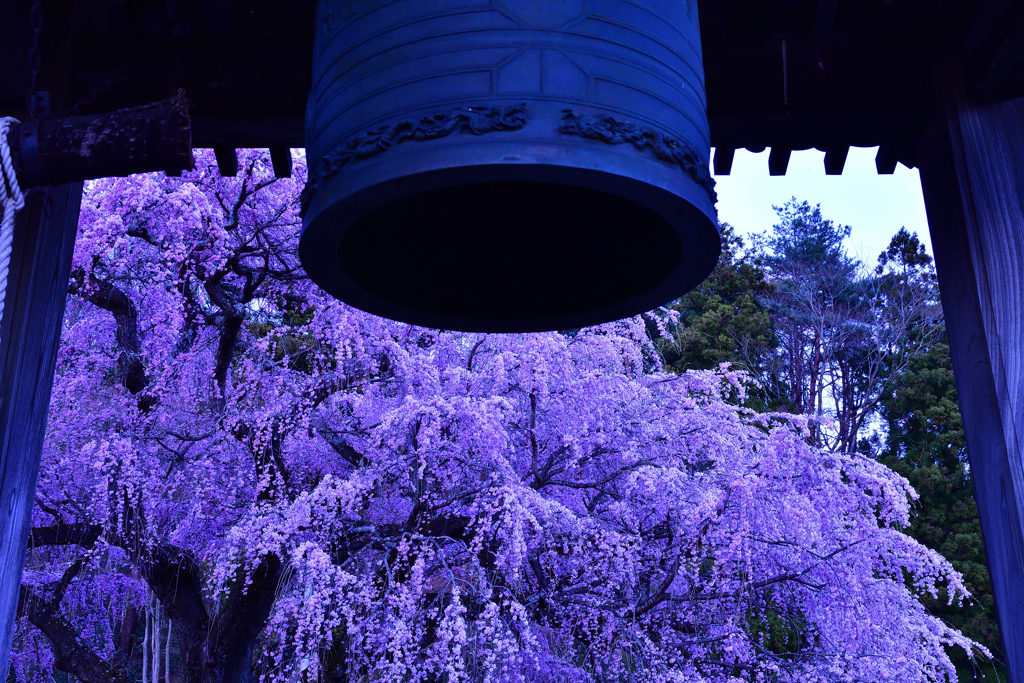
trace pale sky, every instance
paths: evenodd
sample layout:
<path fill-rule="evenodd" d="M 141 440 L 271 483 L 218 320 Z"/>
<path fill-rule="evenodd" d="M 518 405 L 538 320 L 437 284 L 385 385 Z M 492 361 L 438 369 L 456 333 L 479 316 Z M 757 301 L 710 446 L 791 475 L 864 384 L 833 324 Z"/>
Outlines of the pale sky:
<path fill-rule="evenodd" d="M 772 205 L 780 205 L 793 196 L 821 206 L 823 217 L 853 227 L 847 246 L 851 253 L 872 264 L 901 226 L 915 233 L 932 253 L 918 171 L 898 165 L 894 175 L 877 175 L 874 160 L 878 148 L 851 148 L 842 176 L 825 176 L 823 163 L 824 152 L 811 151 L 793 152 L 786 176 L 771 177 L 768 171 L 769 149 L 759 154 L 737 149 L 730 176 L 716 176 L 719 199 L 718 208 L 720 220 L 730 223 L 742 234 L 767 231 L 777 221 Z"/>

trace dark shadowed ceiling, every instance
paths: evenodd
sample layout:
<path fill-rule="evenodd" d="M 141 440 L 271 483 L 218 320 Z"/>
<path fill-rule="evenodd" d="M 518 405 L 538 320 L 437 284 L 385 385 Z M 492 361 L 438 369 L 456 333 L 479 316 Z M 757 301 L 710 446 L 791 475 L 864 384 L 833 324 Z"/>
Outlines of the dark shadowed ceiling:
<path fill-rule="evenodd" d="M 935 63 L 940 55 L 957 55 L 969 92 L 976 98 L 999 99 L 1024 95 L 1024 0 L 700 0 L 712 142 L 720 149 L 719 170 L 727 170 L 729 149 L 773 147 L 784 172 L 788 150 L 814 147 L 831 151 L 833 171 L 841 171 L 847 146 L 882 146 L 878 167 L 884 172 L 898 160 L 913 164 L 912 149 L 905 142 L 922 133 L 935 112 Z M 315 2 L 311 0 L 43 0 L 39 89 L 50 91 L 55 115 L 76 106 L 84 114 L 161 100 L 183 86 L 192 100 L 195 146 L 243 147 L 302 146 L 305 99 L 309 89 Z M 32 0 L 6 0 L 0 6 L 0 114 L 24 115 Z"/>

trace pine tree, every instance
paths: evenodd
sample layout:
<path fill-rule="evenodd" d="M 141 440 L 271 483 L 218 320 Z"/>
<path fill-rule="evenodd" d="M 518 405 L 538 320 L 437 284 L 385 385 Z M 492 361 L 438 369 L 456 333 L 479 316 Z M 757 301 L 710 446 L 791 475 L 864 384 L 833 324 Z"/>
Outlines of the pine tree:
<path fill-rule="evenodd" d="M 942 554 L 962 573 L 973 598 L 961 607 L 948 605 L 945 593 L 925 601 L 929 611 L 985 645 L 999 658 L 1001 646 L 977 509 L 975 501 L 948 342 L 943 338 L 925 353 L 914 357 L 907 370 L 895 376 L 887 385 L 881 411 L 889 433 L 880 461 L 908 479 L 919 495 L 916 514 L 906 532 L 918 541 Z M 973 676 L 972 664 L 964 658 L 955 659 L 962 680 Z"/>
<path fill-rule="evenodd" d="M 710 277 L 671 306 L 679 314 L 678 323 L 671 330 L 671 338 L 661 340 L 660 347 L 668 370 L 679 373 L 689 370 L 710 370 L 726 363 L 756 376 L 771 364 L 778 342 L 772 328 L 772 322 L 761 299 L 772 289 L 765 278 L 765 270 L 744 252 L 744 241 L 727 222 L 720 226 L 722 238 L 722 256 Z M 776 402 L 762 392 L 755 392 L 750 398 L 757 408 L 774 407 Z"/>

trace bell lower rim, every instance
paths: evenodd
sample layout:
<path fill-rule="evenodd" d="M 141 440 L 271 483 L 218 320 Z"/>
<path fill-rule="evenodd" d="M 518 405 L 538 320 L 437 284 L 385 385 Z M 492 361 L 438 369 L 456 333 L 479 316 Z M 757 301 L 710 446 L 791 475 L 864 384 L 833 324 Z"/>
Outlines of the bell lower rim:
<path fill-rule="evenodd" d="M 391 177 L 375 172 L 370 163 L 364 176 L 341 175 L 322 184 L 305 217 L 299 248 L 301 261 L 310 277 L 329 294 L 369 313 L 425 327 L 471 332 L 516 333 L 574 329 L 634 316 L 658 308 L 695 287 L 711 273 L 720 255 L 720 240 L 713 208 L 704 189 L 684 174 L 652 159 L 637 158 L 638 166 L 654 168 L 655 183 L 606 170 L 551 163 L 537 163 L 529 154 L 519 154 L 515 160 L 444 167 Z M 374 229 L 363 226 L 363 219 L 391 211 L 390 207 L 407 199 L 414 212 L 421 196 L 429 207 L 443 201 L 442 212 L 452 210 L 449 204 L 485 196 L 480 201 L 500 200 L 507 195 L 537 190 L 547 198 L 572 197 L 577 211 L 588 212 L 592 222 L 601 223 L 601 212 L 610 211 L 625 219 L 621 228 L 610 227 L 616 234 L 604 234 L 604 241 L 612 241 L 593 260 L 600 264 L 602 255 L 619 257 L 622 243 L 625 277 L 640 278 L 640 291 L 628 292 L 622 300 L 600 299 L 602 273 L 578 266 L 580 277 L 591 279 L 597 295 L 594 307 L 575 311 L 570 303 L 561 309 L 557 300 L 537 315 L 531 315 L 528 303 L 521 310 L 495 292 L 493 318 L 483 306 L 445 305 L 444 296 L 421 290 L 421 299 L 401 301 L 404 295 L 390 296 L 388 268 L 398 268 L 392 275 L 402 275 L 407 271 L 384 255 L 372 265 L 355 262 L 344 268 L 342 249 L 358 235 L 368 235 L 372 242 Z M 636 232 L 655 253 L 628 252 L 627 242 L 633 241 Z M 536 243 L 536 249 L 545 250 L 545 233 L 530 232 L 529 221 L 521 221 L 524 230 Z M 579 278 L 552 281 L 555 298 L 563 287 L 580 285 Z M 649 212 L 644 229 L 623 224 Z M 680 252 L 677 263 L 663 253 L 675 249 L 672 233 L 678 240 Z M 453 300 L 465 294 L 456 284 L 446 291 Z M 377 252 L 396 241 L 382 236 L 377 242 Z M 406 232 L 402 241 L 414 242 L 421 236 Z M 585 238 L 575 244 L 598 249 Z M 430 252 L 430 242 L 420 243 L 422 253 Z M 442 279 L 450 273 L 442 271 L 433 279 Z M 538 290 L 539 296 L 542 305 L 548 298 Z M 637 260 L 649 259 L 651 269 Z M 664 188 L 666 176 L 671 182 L 671 189 Z M 487 265 L 473 272 L 488 272 Z M 586 296 L 582 291 L 570 296 Z"/>

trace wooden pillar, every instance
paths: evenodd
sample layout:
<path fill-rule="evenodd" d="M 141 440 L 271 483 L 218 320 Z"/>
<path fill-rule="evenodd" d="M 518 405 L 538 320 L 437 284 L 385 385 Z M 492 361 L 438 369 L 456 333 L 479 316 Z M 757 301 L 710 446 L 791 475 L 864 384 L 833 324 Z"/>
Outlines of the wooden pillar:
<path fill-rule="evenodd" d="M 973 104 L 956 95 L 946 97 L 943 112 L 918 148 L 921 175 L 971 467 L 1010 682 L 1024 683 L 1024 449 L 1024 163 L 1024 100 L 985 105 Z"/>
<path fill-rule="evenodd" d="M 17 218 L 4 317 L 0 329 L 0 673 L 6 674 L 22 570 L 51 393 L 81 201 L 82 183 L 73 183 L 48 190 L 34 190 L 28 196 L 25 207 Z"/>

